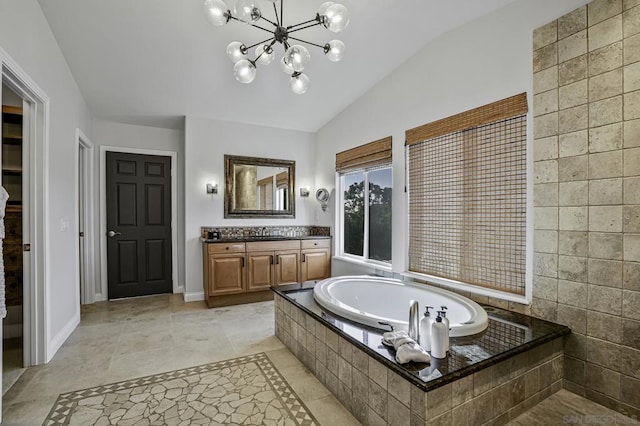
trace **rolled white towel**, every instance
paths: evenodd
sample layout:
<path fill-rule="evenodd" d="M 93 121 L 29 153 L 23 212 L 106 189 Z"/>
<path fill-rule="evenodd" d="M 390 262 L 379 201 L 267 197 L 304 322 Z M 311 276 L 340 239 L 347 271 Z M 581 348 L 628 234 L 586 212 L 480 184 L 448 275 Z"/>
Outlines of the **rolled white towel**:
<path fill-rule="evenodd" d="M 400 330 L 401 331 L 396 331 L 384 333 L 382 343 L 388 346 L 393 346 L 396 351 L 396 361 L 401 364 L 404 364 L 410 362 L 417 362 L 430 363 L 430 355 L 410 337 L 408 335 L 406 331 Z"/>

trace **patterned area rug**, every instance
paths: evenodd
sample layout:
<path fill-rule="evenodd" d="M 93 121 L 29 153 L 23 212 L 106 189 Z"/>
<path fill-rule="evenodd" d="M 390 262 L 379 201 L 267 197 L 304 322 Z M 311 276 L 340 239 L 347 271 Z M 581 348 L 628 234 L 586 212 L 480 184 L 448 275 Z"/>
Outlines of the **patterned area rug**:
<path fill-rule="evenodd" d="M 315 419 L 264 353 L 140 378 L 67 393 L 60 395 L 43 424 L 48 425 L 136 425 L 318 425 Z"/>

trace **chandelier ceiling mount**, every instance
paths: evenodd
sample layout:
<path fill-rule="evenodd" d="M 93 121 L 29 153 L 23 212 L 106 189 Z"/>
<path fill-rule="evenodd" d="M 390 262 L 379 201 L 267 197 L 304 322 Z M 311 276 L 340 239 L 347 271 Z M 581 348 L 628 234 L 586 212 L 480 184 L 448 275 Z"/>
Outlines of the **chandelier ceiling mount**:
<path fill-rule="evenodd" d="M 240 83 L 250 83 L 255 79 L 257 64 L 268 65 L 275 59 L 274 46 L 277 42 L 283 46 L 284 54 L 280 62 L 281 69 L 290 76 L 290 83 L 292 91 L 297 94 L 302 94 L 307 91 L 310 81 L 308 76 L 303 72 L 311 57 L 309 51 L 303 44 L 319 48 L 331 62 L 338 62 L 344 57 L 345 44 L 339 40 L 332 40 L 322 45 L 295 37 L 291 34 L 320 25 L 335 33 L 342 31 L 349 23 L 348 11 L 345 6 L 329 1 L 322 4 L 313 19 L 288 26 L 284 25 L 284 0 L 265 0 L 273 4 L 275 20 L 265 18 L 254 0 L 237 0 L 233 13 L 223 0 L 205 0 L 204 5 L 205 13 L 209 21 L 215 26 L 226 25 L 231 19 L 269 33 L 269 37 L 249 46 L 237 41 L 231 42 L 227 47 L 227 54 L 234 64 L 234 75 Z M 248 55 L 254 47 L 255 59 L 250 59 Z M 265 28 L 262 21 L 269 24 L 272 28 Z M 276 4 L 280 1 L 280 9 L 279 14 Z M 302 43 L 291 45 L 290 40 Z"/>

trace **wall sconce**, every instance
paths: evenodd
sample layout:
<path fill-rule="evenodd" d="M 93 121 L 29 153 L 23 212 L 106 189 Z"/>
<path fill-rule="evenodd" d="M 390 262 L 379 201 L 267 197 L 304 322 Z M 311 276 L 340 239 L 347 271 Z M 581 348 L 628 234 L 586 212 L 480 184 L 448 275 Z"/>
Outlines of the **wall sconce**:
<path fill-rule="evenodd" d="M 210 183 L 207 183 L 206 186 L 206 193 L 209 194 L 217 194 L 218 192 L 218 184 L 214 182 Z"/>
<path fill-rule="evenodd" d="M 310 191 L 309 189 L 305 187 L 301 187 L 300 190 L 300 197 L 306 198 L 309 197 L 310 193 Z"/>

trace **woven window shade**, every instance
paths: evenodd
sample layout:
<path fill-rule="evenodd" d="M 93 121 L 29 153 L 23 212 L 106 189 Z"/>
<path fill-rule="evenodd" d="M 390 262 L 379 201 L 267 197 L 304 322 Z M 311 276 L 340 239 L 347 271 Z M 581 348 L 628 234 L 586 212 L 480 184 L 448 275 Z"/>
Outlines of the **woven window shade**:
<path fill-rule="evenodd" d="M 410 145 L 440 136 L 472 128 L 518 115 L 526 114 L 528 110 L 526 93 L 522 93 L 517 95 L 446 118 L 411 129 L 406 131 L 406 145 Z"/>
<path fill-rule="evenodd" d="M 526 177 L 526 116 L 519 107 L 509 118 L 442 135 L 428 128 L 426 133 L 439 135 L 419 142 L 410 143 L 408 149 L 409 187 L 409 270 L 518 294 L 525 293 Z"/>
<path fill-rule="evenodd" d="M 279 187 L 287 186 L 289 181 L 289 175 L 287 171 L 279 173 L 276 176 L 276 186 Z"/>
<path fill-rule="evenodd" d="M 354 148 L 336 154 L 336 171 L 341 172 L 375 166 L 389 164 L 392 162 L 392 137 L 388 137 Z"/>

